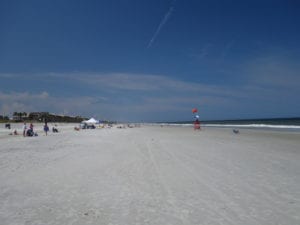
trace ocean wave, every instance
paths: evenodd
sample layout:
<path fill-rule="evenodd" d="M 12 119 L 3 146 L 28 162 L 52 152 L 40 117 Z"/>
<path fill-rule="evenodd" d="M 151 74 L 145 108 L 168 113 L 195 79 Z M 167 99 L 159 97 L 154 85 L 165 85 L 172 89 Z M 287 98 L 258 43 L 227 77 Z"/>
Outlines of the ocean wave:
<path fill-rule="evenodd" d="M 204 123 L 206 124 L 201 124 L 202 127 L 219 127 L 238 128 L 249 128 L 276 129 L 299 129 L 300 131 L 300 126 L 298 125 L 279 125 L 261 124 L 208 124 Z M 155 124 L 156 123 L 150 125 L 170 126 L 174 126 L 189 127 L 194 125 L 191 123 L 163 123 Z"/>
<path fill-rule="evenodd" d="M 264 128 L 281 129 L 300 129 L 300 126 L 296 125 L 279 125 L 261 124 L 205 124 L 201 126 L 208 127 L 227 127 L 236 128 L 234 127 L 241 128 Z"/>

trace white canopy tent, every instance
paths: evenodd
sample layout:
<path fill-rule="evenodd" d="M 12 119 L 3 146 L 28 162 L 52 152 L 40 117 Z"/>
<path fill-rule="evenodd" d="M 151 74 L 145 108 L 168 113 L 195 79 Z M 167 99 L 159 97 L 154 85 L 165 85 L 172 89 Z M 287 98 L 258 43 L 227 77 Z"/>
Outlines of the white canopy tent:
<path fill-rule="evenodd" d="M 83 123 L 90 124 L 94 124 L 99 123 L 99 121 L 93 118 L 88 119 L 90 120 L 85 120 L 81 122 Z"/>

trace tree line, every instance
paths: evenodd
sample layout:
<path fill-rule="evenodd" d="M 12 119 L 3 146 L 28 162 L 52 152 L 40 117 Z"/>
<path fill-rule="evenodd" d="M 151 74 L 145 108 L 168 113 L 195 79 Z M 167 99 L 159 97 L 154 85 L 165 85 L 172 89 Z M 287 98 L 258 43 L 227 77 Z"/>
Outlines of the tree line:
<path fill-rule="evenodd" d="M 80 116 L 74 116 L 60 115 L 52 114 L 48 112 L 32 112 L 28 113 L 24 112 L 15 112 L 14 111 L 12 120 L 7 116 L 0 115 L 0 122 L 10 122 L 8 121 L 15 122 L 24 122 L 28 121 L 35 122 L 79 122 L 88 119 Z"/>
<path fill-rule="evenodd" d="M 0 122 L 8 122 L 9 121 L 9 117 L 7 116 L 0 115 Z"/>

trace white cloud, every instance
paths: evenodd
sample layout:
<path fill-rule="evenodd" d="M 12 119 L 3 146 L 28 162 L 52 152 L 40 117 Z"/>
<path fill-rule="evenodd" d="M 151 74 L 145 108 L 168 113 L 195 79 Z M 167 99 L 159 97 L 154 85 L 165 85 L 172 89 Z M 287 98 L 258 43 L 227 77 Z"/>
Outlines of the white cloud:
<path fill-rule="evenodd" d="M 66 87 L 74 82 L 79 82 L 87 89 L 97 89 L 101 90 L 101 95 L 93 94 L 84 96 L 80 93 L 73 93 L 70 97 L 59 96 L 45 91 L 38 93 L 20 92 L 0 93 L 0 106 L 3 111 L 11 113 L 15 111 L 47 111 L 60 114 L 67 113 L 71 115 L 82 115 L 87 116 L 96 114 L 110 119 L 121 118 L 125 115 L 139 119 L 143 119 L 143 114 L 173 112 L 171 113 L 185 112 L 189 112 L 191 107 L 199 105 L 213 106 L 225 102 L 228 97 L 234 95 L 232 91 L 223 87 L 213 86 L 183 81 L 165 76 L 138 74 L 116 73 L 107 74 L 91 73 L 70 73 L 66 74 L 62 73 L 45 74 L 41 79 L 48 79 L 52 80 L 57 78 L 64 80 Z"/>
<path fill-rule="evenodd" d="M 44 92 L 36 94 L 32 94 L 28 92 L 14 92 L 6 93 L 0 92 L 0 109 L 3 114 L 9 114 L 15 111 L 29 111 L 33 109 L 35 109 L 36 105 L 41 104 L 43 104 L 43 102 L 46 102 L 50 95 L 46 92 Z"/>
<path fill-rule="evenodd" d="M 16 92 L 6 93 L 0 92 L 0 100 L 5 102 L 10 101 L 28 101 L 41 99 L 45 99 L 49 97 L 49 95 L 45 90 L 44 92 L 36 94 L 32 94 L 28 92 Z"/>
<path fill-rule="evenodd" d="M 82 83 L 87 84 L 91 86 L 96 86 L 105 90 L 118 91 L 127 91 L 150 92 L 173 92 L 182 94 L 193 93 L 203 93 L 208 94 L 229 96 L 236 95 L 236 92 L 229 88 L 222 86 L 203 84 L 194 82 L 184 81 L 174 78 L 166 76 L 160 75 L 139 74 L 123 73 L 109 73 L 105 74 L 97 73 L 79 73 L 74 75 L 58 74 L 55 75 L 60 77 L 67 76 L 68 78 L 72 77 L 73 80 L 77 80 Z"/>
<path fill-rule="evenodd" d="M 37 82 L 42 81 L 39 87 L 45 91 L 37 92 L 23 92 L 19 91 L 9 92 L 0 92 L 0 114 L 4 112 L 25 111 L 47 111 L 55 113 L 67 113 L 71 115 L 81 115 L 86 116 L 95 115 L 101 118 L 111 119 L 128 118 L 139 120 L 160 114 L 171 119 L 177 115 L 189 116 L 190 108 L 197 107 L 204 109 L 200 112 L 207 116 L 222 114 L 233 114 L 235 109 L 249 113 L 254 110 L 255 105 L 262 107 L 266 105 L 284 105 L 287 99 L 299 99 L 299 79 L 298 72 L 300 68 L 294 61 L 275 57 L 262 57 L 249 61 L 234 72 L 247 78 L 242 85 L 231 87 L 229 81 L 223 84 L 215 85 L 181 80 L 170 76 L 151 74 L 125 73 L 92 73 L 88 72 L 29 74 L 24 79 L 22 74 L 0 74 L 1 79 L 15 79 L 21 82 L 26 79 L 31 79 Z M 59 94 L 46 86 L 48 80 L 54 83 L 62 82 L 67 91 L 65 96 L 63 88 Z"/>

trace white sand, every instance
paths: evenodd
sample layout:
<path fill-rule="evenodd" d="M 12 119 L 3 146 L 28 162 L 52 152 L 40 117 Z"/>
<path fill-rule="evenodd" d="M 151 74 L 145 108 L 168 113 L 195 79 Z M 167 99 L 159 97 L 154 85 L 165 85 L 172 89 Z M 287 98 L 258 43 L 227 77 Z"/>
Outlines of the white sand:
<path fill-rule="evenodd" d="M 231 129 L 207 128 L 199 132 L 187 127 L 146 127 L 126 129 L 104 129 L 73 131 L 73 125 L 59 128 L 61 133 L 44 136 L 41 131 L 39 137 L 0 136 L 0 224 L 6 225 L 19 224 L 41 225 L 52 224 L 63 225 L 106 224 L 117 225 L 150 224 L 165 225 L 188 224 L 269 225 L 293 225 L 300 224 L 300 133 L 243 130 L 237 135 L 232 133 Z"/>

